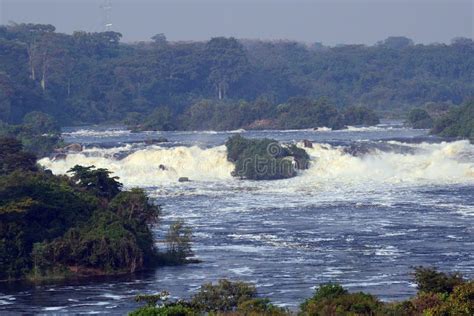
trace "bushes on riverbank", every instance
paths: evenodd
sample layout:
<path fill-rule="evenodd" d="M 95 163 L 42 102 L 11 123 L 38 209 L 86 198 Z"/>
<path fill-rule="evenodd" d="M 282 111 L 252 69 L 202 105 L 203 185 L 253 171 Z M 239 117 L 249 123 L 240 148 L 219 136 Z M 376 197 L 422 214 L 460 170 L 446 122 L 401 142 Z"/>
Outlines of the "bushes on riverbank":
<path fill-rule="evenodd" d="M 455 137 L 466 138 L 473 142 L 474 142 L 474 99 L 462 106 L 453 108 L 444 116 L 438 120 L 437 119 L 431 133 L 446 137 Z"/>
<path fill-rule="evenodd" d="M 161 209 L 150 201 L 142 189 L 134 189 L 127 191 L 121 191 L 122 184 L 106 170 L 89 167 L 76 166 L 70 170 L 71 177 L 63 176 L 55 176 L 50 172 L 37 167 L 35 156 L 23 151 L 20 141 L 10 138 L 0 138 L 0 280 L 27 278 L 33 279 L 52 278 L 76 275 L 96 275 L 134 272 L 171 261 L 175 264 L 186 263 L 186 257 L 193 255 L 190 246 L 190 231 L 185 239 L 174 240 L 174 247 L 188 250 L 184 253 L 158 252 L 151 229 L 158 221 Z"/>
<path fill-rule="evenodd" d="M 432 118 L 426 110 L 419 108 L 415 108 L 410 111 L 408 115 L 407 123 L 413 128 L 418 129 L 428 129 L 433 127 L 433 120 Z"/>
<path fill-rule="evenodd" d="M 192 296 L 190 300 L 183 300 L 169 301 L 169 295 L 166 291 L 156 295 L 142 295 L 137 297 L 137 301 L 145 301 L 148 305 L 129 313 L 134 316 L 167 315 L 193 316 L 202 315 L 257 316 L 257 315 L 276 316 L 290 315 L 311 316 L 361 315 L 368 316 L 376 315 L 385 316 L 419 316 L 423 315 L 438 316 L 469 316 L 474 314 L 474 281 L 466 281 L 459 273 L 447 274 L 431 268 L 424 268 L 420 267 L 415 269 L 414 280 L 418 286 L 418 292 L 416 296 L 405 301 L 387 303 L 380 300 L 375 296 L 362 292 L 351 293 L 339 284 L 323 284 L 318 287 L 313 296 L 301 303 L 299 312 L 293 311 L 273 305 L 269 299 L 259 297 L 254 285 L 246 283 L 221 280 L 216 284 L 204 284 L 197 293 Z"/>
<path fill-rule="evenodd" d="M 252 102 L 241 101 L 201 100 L 192 105 L 181 115 L 176 116 L 173 121 L 178 122 L 172 127 L 183 130 L 232 130 L 241 128 L 250 129 L 302 129 L 322 127 L 328 127 L 334 129 L 341 129 L 349 125 L 375 125 L 379 123 L 379 119 L 375 112 L 365 107 L 354 106 L 341 110 L 324 98 L 314 99 L 299 97 L 295 97 L 282 104 L 275 104 L 263 99 Z M 142 129 L 153 125 L 169 129 L 169 125 L 163 125 L 163 117 L 155 119 L 149 117 L 141 124 Z M 151 120 L 155 120 L 155 124 L 148 124 Z M 134 129 L 139 124 L 135 124 L 130 128 Z"/>

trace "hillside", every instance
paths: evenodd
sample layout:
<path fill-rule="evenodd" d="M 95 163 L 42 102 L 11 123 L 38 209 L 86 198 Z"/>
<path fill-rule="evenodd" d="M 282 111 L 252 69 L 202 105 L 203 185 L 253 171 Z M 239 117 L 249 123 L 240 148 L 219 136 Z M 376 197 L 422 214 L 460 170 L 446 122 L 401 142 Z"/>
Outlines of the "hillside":
<path fill-rule="evenodd" d="M 338 108 L 353 106 L 365 106 L 379 113 L 400 115 L 410 108 L 430 102 L 460 104 L 474 94 L 474 43 L 471 39 L 458 38 L 450 44 L 415 45 L 410 39 L 391 37 L 373 46 L 351 45 L 328 47 L 321 45 L 307 45 L 291 41 L 263 41 L 237 40 L 233 38 L 214 38 L 206 42 L 168 42 L 163 34 L 159 34 L 150 41 L 130 44 L 121 42 L 121 34 L 116 32 L 90 33 L 79 31 L 70 35 L 56 32 L 53 25 L 13 24 L 0 27 L 0 120 L 9 123 L 19 123 L 28 112 L 39 111 L 53 115 L 62 125 L 119 122 L 124 120 L 141 121 L 157 109 L 164 109 L 175 128 L 189 129 L 185 119 L 196 104 L 200 104 L 205 100 L 237 106 L 249 104 L 258 112 L 269 113 L 277 112 L 281 104 L 288 105 L 292 97 L 304 97 L 314 100 L 325 97 Z M 255 113 L 256 121 L 261 113 Z"/>

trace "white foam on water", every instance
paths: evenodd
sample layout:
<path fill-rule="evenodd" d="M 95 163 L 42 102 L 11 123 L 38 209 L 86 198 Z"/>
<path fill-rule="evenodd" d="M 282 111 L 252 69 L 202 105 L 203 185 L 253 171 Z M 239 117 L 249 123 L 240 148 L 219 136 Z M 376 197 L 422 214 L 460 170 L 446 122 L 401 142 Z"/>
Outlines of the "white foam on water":
<path fill-rule="evenodd" d="M 401 253 L 399 249 L 394 246 L 389 246 L 391 245 L 383 247 L 382 247 L 375 250 L 375 255 L 380 256 L 396 257 L 400 255 Z"/>
<path fill-rule="evenodd" d="M 62 133 L 63 136 L 70 137 L 102 137 L 121 136 L 125 136 L 130 134 L 131 132 L 130 130 L 110 129 L 104 130 L 84 129 L 80 129 L 75 131 Z"/>
<path fill-rule="evenodd" d="M 254 270 L 249 267 L 241 267 L 237 268 L 233 268 L 227 269 L 230 271 L 234 273 L 234 274 L 241 275 L 250 275 Z"/>
<path fill-rule="evenodd" d="M 106 293 L 100 296 L 103 296 L 101 297 L 109 298 L 115 300 L 119 300 L 125 298 L 125 296 L 121 295 L 117 295 L 110 293 Z"/>
<path fill-rule="evenodd" d="M 300 171 L 297 177 L 277 182 L 273 181 L 240 181 L 230 175 L 235 166 L 227 160 L 225 146 L 203 149 L 196 146 L 190 147 L 181 146 L 169 148 L 152 146 L 134 152 L 120 160 L 113 157 L 113 153 L 130 148 L 126 146 L 109 149 L 90 148 L 82 153 L 71 153 L 63 160 L 41 159 L 39 163 L 56 174 L 64 174 L 75 165 L 93 166 L 110 169 L 126 187 L 135 186 L 169 188 L 180 194 L 208 194 L 212 191 L 217 194 L 225 188 L 229 189 L 237 187 L 243 190 L 253 189 L 270 193 L 298 194 L 331 190 L 332 194 L 343 193 L 352 190 L 367 192 L 371 190 L 379 190 L 381 186 L 406 186 L 434 184 L 474 184 L 474 146 L 467 141 L 456 141 L 436 144 L 411 144 L 399 143 L 413 148 L 412 152 L 404 153 L 379 151 L 375 149 L 359 158 L 347 153 L 342 148 L 325 144 L 313 144 L 313 148 L 305 148 L 311 159 L 309 170 Z M 215 183 L 213 186 L 194 185 L 193 181 Z M 179 177 L 187 177 L 193 182 L 177 183 Z M 462 212 L 470 213 L 470 208 Z M 180 188 L 189 188 L 185 190 L 175 190 Z"/>
<path fill-rule="evenodd" d="M 67 308 L 67 306 L 55 306 L 53 307 L 47 307 L 43 308 L 43 311 L 57 311 Z"/>
<path fill-rule="evenodd" d="M 180 177 L 186 177 L 193 181 L 205 181 L 228 180 L 232 179 L 231 173 L 234 167 L 227 159 L 224 145 L 208 149 L 202 149 L 196 146 L 190 147 L 181 147 L 165 148 L 157 146 L 153 146 L 135 152 L 120 160 L 105 155 L 110 154 L 110 150 L 97 149 L 98 155 L 93 155 L 81 153 L 70 154 L 63 160 L 54 161 L 48 158 L 41 159 L 39 163 L 45 167 L 52 170 L 55 174 L 64 174 L 75 165 L 79 165 L 88 166 L 92 165 L 102 168 L 106 168 L 113 172 L 127 186 L 158 186 L 166 183 L 177 182 Z M 165 170 L 160 169 L 160 165 L 164 165 Z"/>
<path fill-rule="evenodd" d="M 339 132 L 345 132 L 343 131 L 350 132 L 369 132 L 380 131 L 384 131 L 391 130 L 389 131 L 398 130 L 405 130 L 408 128 L 404 127 L 396 127 L 388 125 L 380 124 L 382 125 L 370 126 L 349 126 L 348 125 L 346 129 L 336 130 Z"/>
<path fill-rule="evenodd" d="M 336 182 L 355 185 L 370 183 L 385 183 L 394 185 L 406 183 L 413 184 L 425 184 L 474 183 L 474 161 L 461 161 L 457 159 L 460 155 L 468 155 L 474 158 L 474 146 L 467 141 L 457 141 L 449 143 L 431 144 L 424 143 L 412 146 L 423 149 L 412 153 L 400 153 L 376 151 L 360 157 L 356 157 L 344 152 L 342 148 L 335 147 L 323 144 L 314 144 L 312 148 L 306 149 L 312 160 L 311 167 L 302 173 L 300 179 L 294 178 L 305 185 L 332 182 Z"/>

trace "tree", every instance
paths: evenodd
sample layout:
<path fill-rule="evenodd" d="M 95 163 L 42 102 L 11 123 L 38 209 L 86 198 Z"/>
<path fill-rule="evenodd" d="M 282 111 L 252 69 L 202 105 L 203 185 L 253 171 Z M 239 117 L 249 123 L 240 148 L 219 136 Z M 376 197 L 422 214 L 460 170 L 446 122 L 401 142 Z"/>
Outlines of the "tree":
<path fill-rule="evenodd" d="M 171 224 L 165 239 L 167 246 L 167 255 L 169 263 L 181 264 L 186 262 L 187 258 L 193 256 L 193 252 L 191 247 L 192 233 L 192 229 L 186 225 L 181 219 Z"/>
<path fill-rule="evenodd" d="M 339 285 L 335 284 L 322 284 L 316 291 L 313 297 L 305 301 L 301 306 L 301 315 L 310 316 L 352 315 L 379 315 L 383 307 L 382 303 L 374 296 L 362 292 L 356 293 L 350 293 Z"/>
<path fill-rule="evenodd" d="M 343 114 L 344 118 L 344 125 L 361 125 L 370 126 L 379 124 L 380 120 L 373 110 L 369 109 L 366 107 L 360 107 L 352 106 L 345 109 Z"/>
<path fill-rule="evenodd" d="M 383 41 L 378 44 L 391 49 L 402 49 L 414 45 L 413 40 L 410 39 L 406 37 L 400 36 L 390 36 Z"/>
<path fill-rule="evenodd" d="M 4 72 L 3 74 L 0 70 L 0 121 L 8 122 L 10 118 L 12 108 L 11 107 L 11 99 L 13 92 L 13 91 L 9 77 Z"/>
<path fill-rule="evenodd" d="M 433 120 L 426 110 L 418 108 L 415 108 L 410 111 L 408 115 L 408 122 L 413 128 L 418 129 L 422 129 L 431 128 L 433 125 Z"/>
<path fill-rule="evenodd" d="M 243 282 L 234 282 L 224 279 L 220 279 L 217 284 L 207 283 L 202 285 L 198 292 L 191 298 L 191 304 L 204 312 L 214 312 L 219 311 L 223 312 L 236 310 L 237 306 L 242 303 L 251 299 L 255 298 L 257 293 L 256 289 L 253 285 Z"/>
<path fill-rule="evenodd" d="M 112 172 L 108 171 L 107 169 L 101 168 L 95 169 L 95 166 L 84 167 L 77 165 L 67 171 L 73 174 L 71 178 L 80 186 L 88 190 L 93 192 L 99 196 L 110 199 L 116 196 L 120 191 L 122 184 L 116 180 L 120 179 L 116 176 L 111 177 Z"/>
<path fill-rule="evenodd" d="M 219 100 L 224 99 L 228 93 L 230 86 L 239 80 L 246 71 L 248 66 L 248 62 L 245 51 L 240 43 L 236 39 L 232 38 L 217 37 L 212 39 L 207 43 L 205 52 L 208 59 L 209 67 L 209 81 L 215 86 Z"/>
<path fill-rule="evenodd" d="M 36 80 L 36 70 L 39 61 L 42 57 L 38 46 L 40 41 L 43 37 L 48 35 L 54 33 L 55 27 L 51 25 L 37 24 L 33 24 L 29 23 L 27 24 L 21 23 L 23 24 L 14 24 L 8 27 L 8 31 L 14 34 L 15 37 L 25 42 L 27 50 L 30 69 L 30 77 L 32 80 Z"/>
<path fill-rule="evenodd" d="M 448 274 L 438 271 L 434 268 L 426 267 L 416 267 L 413 274 L 416 283 L 419 291 L 423 292 L 434 293 L 452 293 L 454 288 L 464 282 L 462 275 L 458 273 Z"/>
<path fill-rule="evenodd" d="M 431 133 L 446 137 L 457 137 L 466 138 L 473 142 L 474 142 L 474 101 L 470 101 L 460 107 L 456 107 L 451 109 L 447 114 L 439 118 L 435 123 L 431 131 Z"/>
<path fill-rule="evenodd" d="M 0 137 L 0 175 L 8 174 L 16 170 L 34 171 L 37 170 L 36 163 L 36 155 L 23 151 L 23 146 L 20 141 L 14 138 L 4 137 Z"/>
<path fill-rule="evenodd" d="M 131 125 L 132 130 L 139 131 L 164 131 L 175 130 L 176 128 L 174 121 L 174 118 L 169 108 L 165 106 L 158 107 L 150 114 L 143 120 Z"/>
<path fill-rule="evenodd" d="M 452 315 L 461 316 L 469 316 L 474 315 L 474 281 L 471 281 L 454 287 L 453 292 L 449 297 L 431 308 L 427 309 L 426 314 L 436 316 Z"/>
<path fill-rule="evenodd" d="M 159 33 L 151 37 L 152 40 L 155 45 L 166 45 L 167 43 L 167 39 L 164 33 Z"/>
<path fill-rule="evenodd" d="M 56 120 L 51 115 L 41 112 L 37 111 L 33 111 L 26 114 L 23 119 L 23 126 L 31 131 L 34 135 L 51 134 L 60 134 L 60 128 Z"/>
<path fill-rule="evenodd" d="M 111 201 L 109 205 L 109 209 L 121 217 L 128 220 L 135 220 L 141 223 L 150 224 L 154 224 L 158 222 L 161 209 L 160 206 L 155 206 L 148 198 L 143 189 L 138 188 L 134 188 L 129 191 L 124 191 L 117 194 Z"/>

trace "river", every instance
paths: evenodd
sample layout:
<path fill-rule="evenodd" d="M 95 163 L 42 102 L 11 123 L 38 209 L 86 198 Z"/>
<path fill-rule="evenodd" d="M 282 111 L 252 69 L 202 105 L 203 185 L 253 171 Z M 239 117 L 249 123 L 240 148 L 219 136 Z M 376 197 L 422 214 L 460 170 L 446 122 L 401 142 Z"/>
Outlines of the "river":
<path fill-rule="evenodd" d="M 192 226 L 194 234 L 193 249 L 202 263 L 176 267 L 159 268 L 154 271 L 135 275 L 56 282 L 34 285 L 18 282 L 0 284 L 0 313 L 89 314 L 124 314 L 137 307 L 133 299 L 136 294 L 168 290 L 173 297 L 189 297 L 203 283 L 225 278 L 253 282 L 261 295 L 267 296 L 278 305 L 295 308 L 314 291 L 314 287 L 323 282 L 338 282 L 352 291 L 363 290 L 379 296 L 382 300 L 400 300 L 414 294 L 416 290 L 410 275 L 413 266 L 424 265 L 436 266 L 445 271 L 460 271 L 467 277 L 474 278 L 474 146 L 467 141 L 447 141 L 428 135 L 426 130 L 411 130 L 393 122 L 369 128 L 351 128 L 340 131 L 327 130 L 196 132 L 149 132 L 135 133 L 116 127 L 94 127 L 65 129 L 65 141 L 85 144 L 84 152 L 68 155 L 65 160 L 41 159 L 40 164 L 60 175 L 76 164 L 110 168 L 126 188 L 141 187 L 164 209 L 161 224 L 155 231 L 158 240 L 162 237 L 171 221 L 181 218 Z M 287 143 L 300 143 L 305 138 L 315 145 L 307 150 L 311 157 L 311 167 L 292 179 L 275 181 L 250 181 L 231 178 L 232 164 L 226 160 L 224 141 L 235 133 L 257 138 L 268 137 Z M 160 137 L 168 138 L 167 144 L 145 145 L 144 140 Z M 178 177 L 188 177 L 191 182 L 177 182 Z M 159 169 L 160 164 L 166 166 L 166 170 Z"/>

